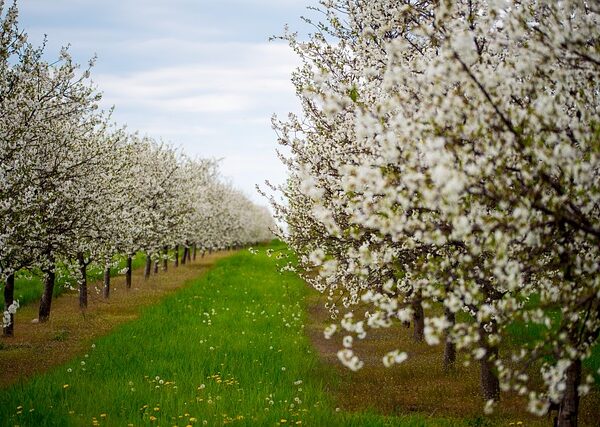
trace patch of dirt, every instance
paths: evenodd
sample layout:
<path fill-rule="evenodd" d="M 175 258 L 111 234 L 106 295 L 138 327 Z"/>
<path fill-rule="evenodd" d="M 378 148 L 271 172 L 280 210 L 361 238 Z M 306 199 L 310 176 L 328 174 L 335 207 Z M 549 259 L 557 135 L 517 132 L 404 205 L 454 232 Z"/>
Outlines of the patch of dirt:
<path fill-rule="evenodd" d="M 475 363 L 468 367 L 459 363 L 453 371 L 445 372 L 443 368 L 443 347 L 413 342 L 412 329 L 401 326 L 370 331 L 364 340 L 354 339 L 353 350 L 366 364 L 356 373 L 342 366 L 337 357 L 337 351 L 343 348 L 342 341 L 343 333 L 339 332 L 328 340 L 324 338 L 323 330 L 326 325 L 332 323 L 321 296 L 315 292 L 308 300 L 309 318 L 305 329 L 323 363 L 336 373 L 328 380 L 328 387 L 339 407 L 348 411 L 372 410 L 387 415 L 404 415 L 415 412 L 433 417 L 459 418 L 481 426 L 485 419 L 494 424 L 515 425 L 540 426 L 553 425 L 550 417 L 536 417 L 526 411 L 527 400 L 509 393 L 502 394 L 500 403 L 492 416 L 486 417 L 483 412 L 484 401 L 480 393 L 479 366 Z M 581 400 L 579 421 L 581 425 L 596 426 L 600 407 L 600 394 L 597 390 Z M 383 354 L 395 349 L 408 352 L 409 360 L 390 368 L 384 368 L 382 361 Z"/>
<path fill-rule="evenodd" d="M 20 308 L 15 316 L 15 337 L 0 337 L 0 389 L 59 365 L 86 351 L 95 339 L 110 332 L 117 325 L 136 319 L 139 315 L 141 308 L 157 302 L 164 296 L 171 293 L 209 269 L 217 260 L 235 253 L 225 251 L 211 254 L 176 268 L 170 264 L 167 272 L 154 273 L 147 281 L 143 277 L 143 269 L 137 269 L 133 273 L 131 290 L 126 288 L 124 275 L 111 278 L 110 299 L 103 299 L 101 283 L 89 284 L 88 307 L 85 311 L 79 308 L 78 292 L 65 293 L 52 301 L 52 309 L 49 321 L 44 323 L 31 323 L 37 318 L 38 304 L 29 304 Z"/>

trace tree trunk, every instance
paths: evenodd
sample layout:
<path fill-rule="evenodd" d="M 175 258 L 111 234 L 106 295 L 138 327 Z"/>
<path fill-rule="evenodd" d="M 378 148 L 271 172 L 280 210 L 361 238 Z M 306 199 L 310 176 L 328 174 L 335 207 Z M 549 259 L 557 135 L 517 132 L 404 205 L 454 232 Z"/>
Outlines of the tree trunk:
<path fill-rule="evenodd" d="M 191 263 L 192 259 L 192 248 L 193 247 L 189 246 L 188 247 L 187 253 L 188 263 Z"/>
<path fill-rule="evenodd" d="M 203 250 L 201 256 L 201 258 L 204 258 L 206 254 L 206 250 Z"/>
<path fill-rule="evenodd" d="M 80 277 L 79 278 L 79 303 L 80 309 L 85 309 L 88 305 L 88 299 L 87 276 L 87 265 L 85 261 L 84 255 L 81 251 L 77 255 L 78 264 Z"/>
<path fill-rule="evenodd" d="M 103 295 L 105 299 L 108 299 L 110 295 L 110 267 L 108 264 L 105 266 L 104 273 L 104 279 L 103 284 L 104 282 L 103 291 Z"/>
<path fill-rule="evenodd" d="M 486 354 L 480 361 L 480 371 L 482 392 L 485 400 L 493 400 L 498 401 L 500 397 L 500 392 L 499 381 L 494 369 L 494 363 L 498 356 L 498 347 L 489 345 L 486 338 L 489 333 L 480 325 L 479 331 L 482 347 L 486 350 Z M 492 333 L 496 333 L 496 326 L 495 322 L 492 322 Z"/>
<path fill-rule="evenodd" d="M 560 404 L 557 421 L 557 427 L 576 427 L 578 422 L 578 417 L 579 397 L 578 390 L 581 380 L 581 360 L 577 359 L 566 369 L 566 387 L 565 392 Z"/>
<path fill-rule="evenodd" d="M 414 324 L 413 339 L 416 342 L 423 342 L 424 338 L 424 312 L 422 304 L 422 299 L 420 291 L 417 291 L 413 299 L 411 304 L 413 311 L 413 320 Z"/>
<path fill-rule="evenodd" d="M 449 328 L 446 330 L 445 339 L 444 355 L 443 364 L 444 370 L 447 371 L 454 368 L 456 359 L 456 350 L 455 343 L 451 342 L 450 335 L 448 331 L 454 326 L 455 322 L 455 314 L 450 309 L 446 307 L 445 310 L 445 314 L 446 318 L 450 324 Z"/>
<path fill-rule="evenodd" d="M 179 245 L 175 245 L 174 251 L 175 249 L 175 255 L 174 266 L 177 267 L 178 267 L 179 263 Z"/>
<path fill-rule="evenodd" d="M 8 311 L 9 306 L 14 302 L 14 289 L 15 279 L 14 273 L 9 275 L 6 279 L 4 290 L 4 299 L 5 301 L 4 306 L 4 310 Z M 10 314 L 9 324 L 3 327 L 3 335 L 8 337 L 14 335 L 14 315 Z"/>
<path fill-rule="evenodd" d="M 163 267 L 163 270 L 165 273 L 168 269 L 168 246 L 165 246 L 164 249 Z"/>
<path fill-rule="evenodd" d="M 196 261 L 197 250 L 197 246 L 194 242 L 193 247 L 193 258 L 192 256 L 193 261 Z"/>
<path fill-rule="evenodd" d="M 155 259 L 154 264 L 154 274 L 158 274 L 159 270 L 159 259 L 157 259 L 159 258 Z"/>
<path fill-rule="evenodd" d="M 149 253 L 147 253 L 146 256 L 144 274 L 144 279 L 146 280 L 149 278 L 151 270 L 151 257 Z"/>
<path fill-rule="evenodd" d="M 188 248 L 187 246 L 188 245 L 184 246 L 183 254 L 181 260 L 181 264 L 184 265 L 186 264 L 186 262 L 188 254 Z"/>
<path fill-rule="evenodd" d="M 44 288 L 40 303 L 38 316 L 38 320 L 40 323 L 48 321 L 50 316 L 54 285 L 55 285 L 55 267 L 52 260 L 52 265 L 48 269 L 42 270 L 44 273 Z"/>
<path fill-rule="evenodd" d="M 128 256 L 127 258 L 126 265 L 126 288 L 130 290 L 132 283 L 132 256 Z"/>

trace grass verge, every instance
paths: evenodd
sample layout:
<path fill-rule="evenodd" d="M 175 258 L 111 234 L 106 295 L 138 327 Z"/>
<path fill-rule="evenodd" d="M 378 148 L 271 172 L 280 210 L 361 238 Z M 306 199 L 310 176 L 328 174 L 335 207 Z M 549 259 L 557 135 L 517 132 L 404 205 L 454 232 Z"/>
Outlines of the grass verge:
<path fill-rule="evenodd" d="M 43 273 L 37 269 L 28 270 L 24 269 L 17 272 L 15 276 L 15 286 L 14 299 L 19 301 L 20 305 L 22 306 L 39 301 L 43 292 Z M 57 276 L 53 294 L 54 297 L 61 295 L 66 291 L 77 288 L 77 281 L 68 273 L 68 269 L 64 266 L 59 265 L 57 268 Z M 103 276 L 103 267 L 93 262 L 88 268 L 87 278 L 89 282 L 101 280 Z M 120 256 L 115 256 L 115 266 L 111 267 L 111 277 L 118 276 L 122 270 L 126 267 L 126 257 Z M 140 252 L 135 255 L 132 260 L 132 269 L 136 269 L 142 267 L 145 261 L 145 254 Z M 0 307 L 4 307 L 4 294 L 0 291 Z"/>
<path fill-rule="evenodd" d="M 228 424 L 253 425 L 355 425 L 452 426 L 464 424 L 455 419 L 432 418 L 422 415 L 387 417 L 372 413 L 339 411 L 329 392 L 340 379 L 336 371 L 324 366 L 305 334 L 306 311 L 304 304 L 308 289 L 296 275 L 276 273 L 275 260 L 262 250 L 257 256 L 245 251 L 221 261 L 205 275 L 188 283 L 186 287 L 145 310 L 137 320 L 122 325 L 107 336 L 88 342 L 78 357 L 28 381 L 0 390 L 0 424 L 27 426 L 73 425 L 215 425 Z"/>

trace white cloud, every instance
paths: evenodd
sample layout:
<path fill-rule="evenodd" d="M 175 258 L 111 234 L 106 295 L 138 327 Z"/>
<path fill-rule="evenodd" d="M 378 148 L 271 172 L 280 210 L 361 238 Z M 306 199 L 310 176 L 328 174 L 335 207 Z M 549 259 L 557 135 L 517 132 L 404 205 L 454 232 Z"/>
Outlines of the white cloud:
<path fill-rule="evenodd" d="M 275 44 L 226 43 L 221 45 L 212 43 L 207 45 L 197 43 L 195 47 L 219 53 L 220 57 L 237 57 L 237 63 L 224 65 L 219 62 L 220 58 L 214 57 L 215 62 L 182 64 L 177 66 L 159 67 L 120 74 L 116 73 L 95 75 L 94 79 L 105 94 L 105 102 L 121 108 L 142 108 L 156 111 L 200 113 L 220 113 L 245 111 L 251 113 L 261 110 L 277 108 L 283 103 L 293 102 L 294 91 L 290 81 L 290 75 L 296 64 L 288 48 Z M 156 49 L 156 44 L 164 41 L 144 42 Z M 271 113 L 265 110 L 267 120 Z"/>
<path fill-rule="evenodd" d="M 77 0 L 30 0 L 20 5 L 33 26 L 25 25 L 26 30 L 39 39 L 46 32 L 49 38 L 48 56 L 56 55 L 59 46 L 71 42 L 75 60 L 83 64 L 96 52 L 99 60 L 92 73 L 93 79 L 104 94 L 103 103 L 105 107 L 115 105 L 114 121 L 128 125 L 129 130 L 173 142 L 190 154 L 223 159 L 222 173 L 258 201 L 253 185 L 268 179 L 275 183 L 284 181 L 285 171 L 275 154 L 276 136 L 271 128 L 270 118 L 274 112 L 281 116 L 299 108 L 290 78 L 299 61 L 290 48 L 281 42 L 265 42 L 271 34 L 281 32 L 285 22 L 299 21 L 298 17 L 304 10 L 305 0 L 175 0 L 168 2 L 161 0 L 136 1 L 130 0 L 107 0 L 100 2 Z"/>

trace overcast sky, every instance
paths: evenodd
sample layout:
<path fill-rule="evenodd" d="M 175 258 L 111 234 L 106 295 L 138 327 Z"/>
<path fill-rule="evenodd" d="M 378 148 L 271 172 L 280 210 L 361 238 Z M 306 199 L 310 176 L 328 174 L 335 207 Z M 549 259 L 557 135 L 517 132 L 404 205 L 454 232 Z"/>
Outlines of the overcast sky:
<path fill-rule="evenodd" d="M 313 0 L 19 0 L 20 25 L 34 42 L 40 43 L 45 33 L 48 39 L 47 50 L 49 57 L 57 55 L 61 45 L 71 44 L 70 51 L 77 62 L 84 64 L 96 54 L 98 59 L 91 76 L 104 94 L 103 103 L 105 107 L 115 106 L 114 119 L 131 130 L 173 143 L 192 156 L 223 158 L 221 169 L 224 175 L 255 200 L 265 204 L 253 186 L 268 179 L 275 183 L 283 182 L 286 172 L 275 155 L 276 135 L 271 128 L 270 119 L 273 113 L 283 116 L 299 109 L 290 80 L 290 74 L 298 62 L 286 44 L 268 41 L 270 36 L 282 34 L 286 22 L 293 29 L 306 29 L 299 17 L 308 13 L 306 6 L 314 4 Z"/>

